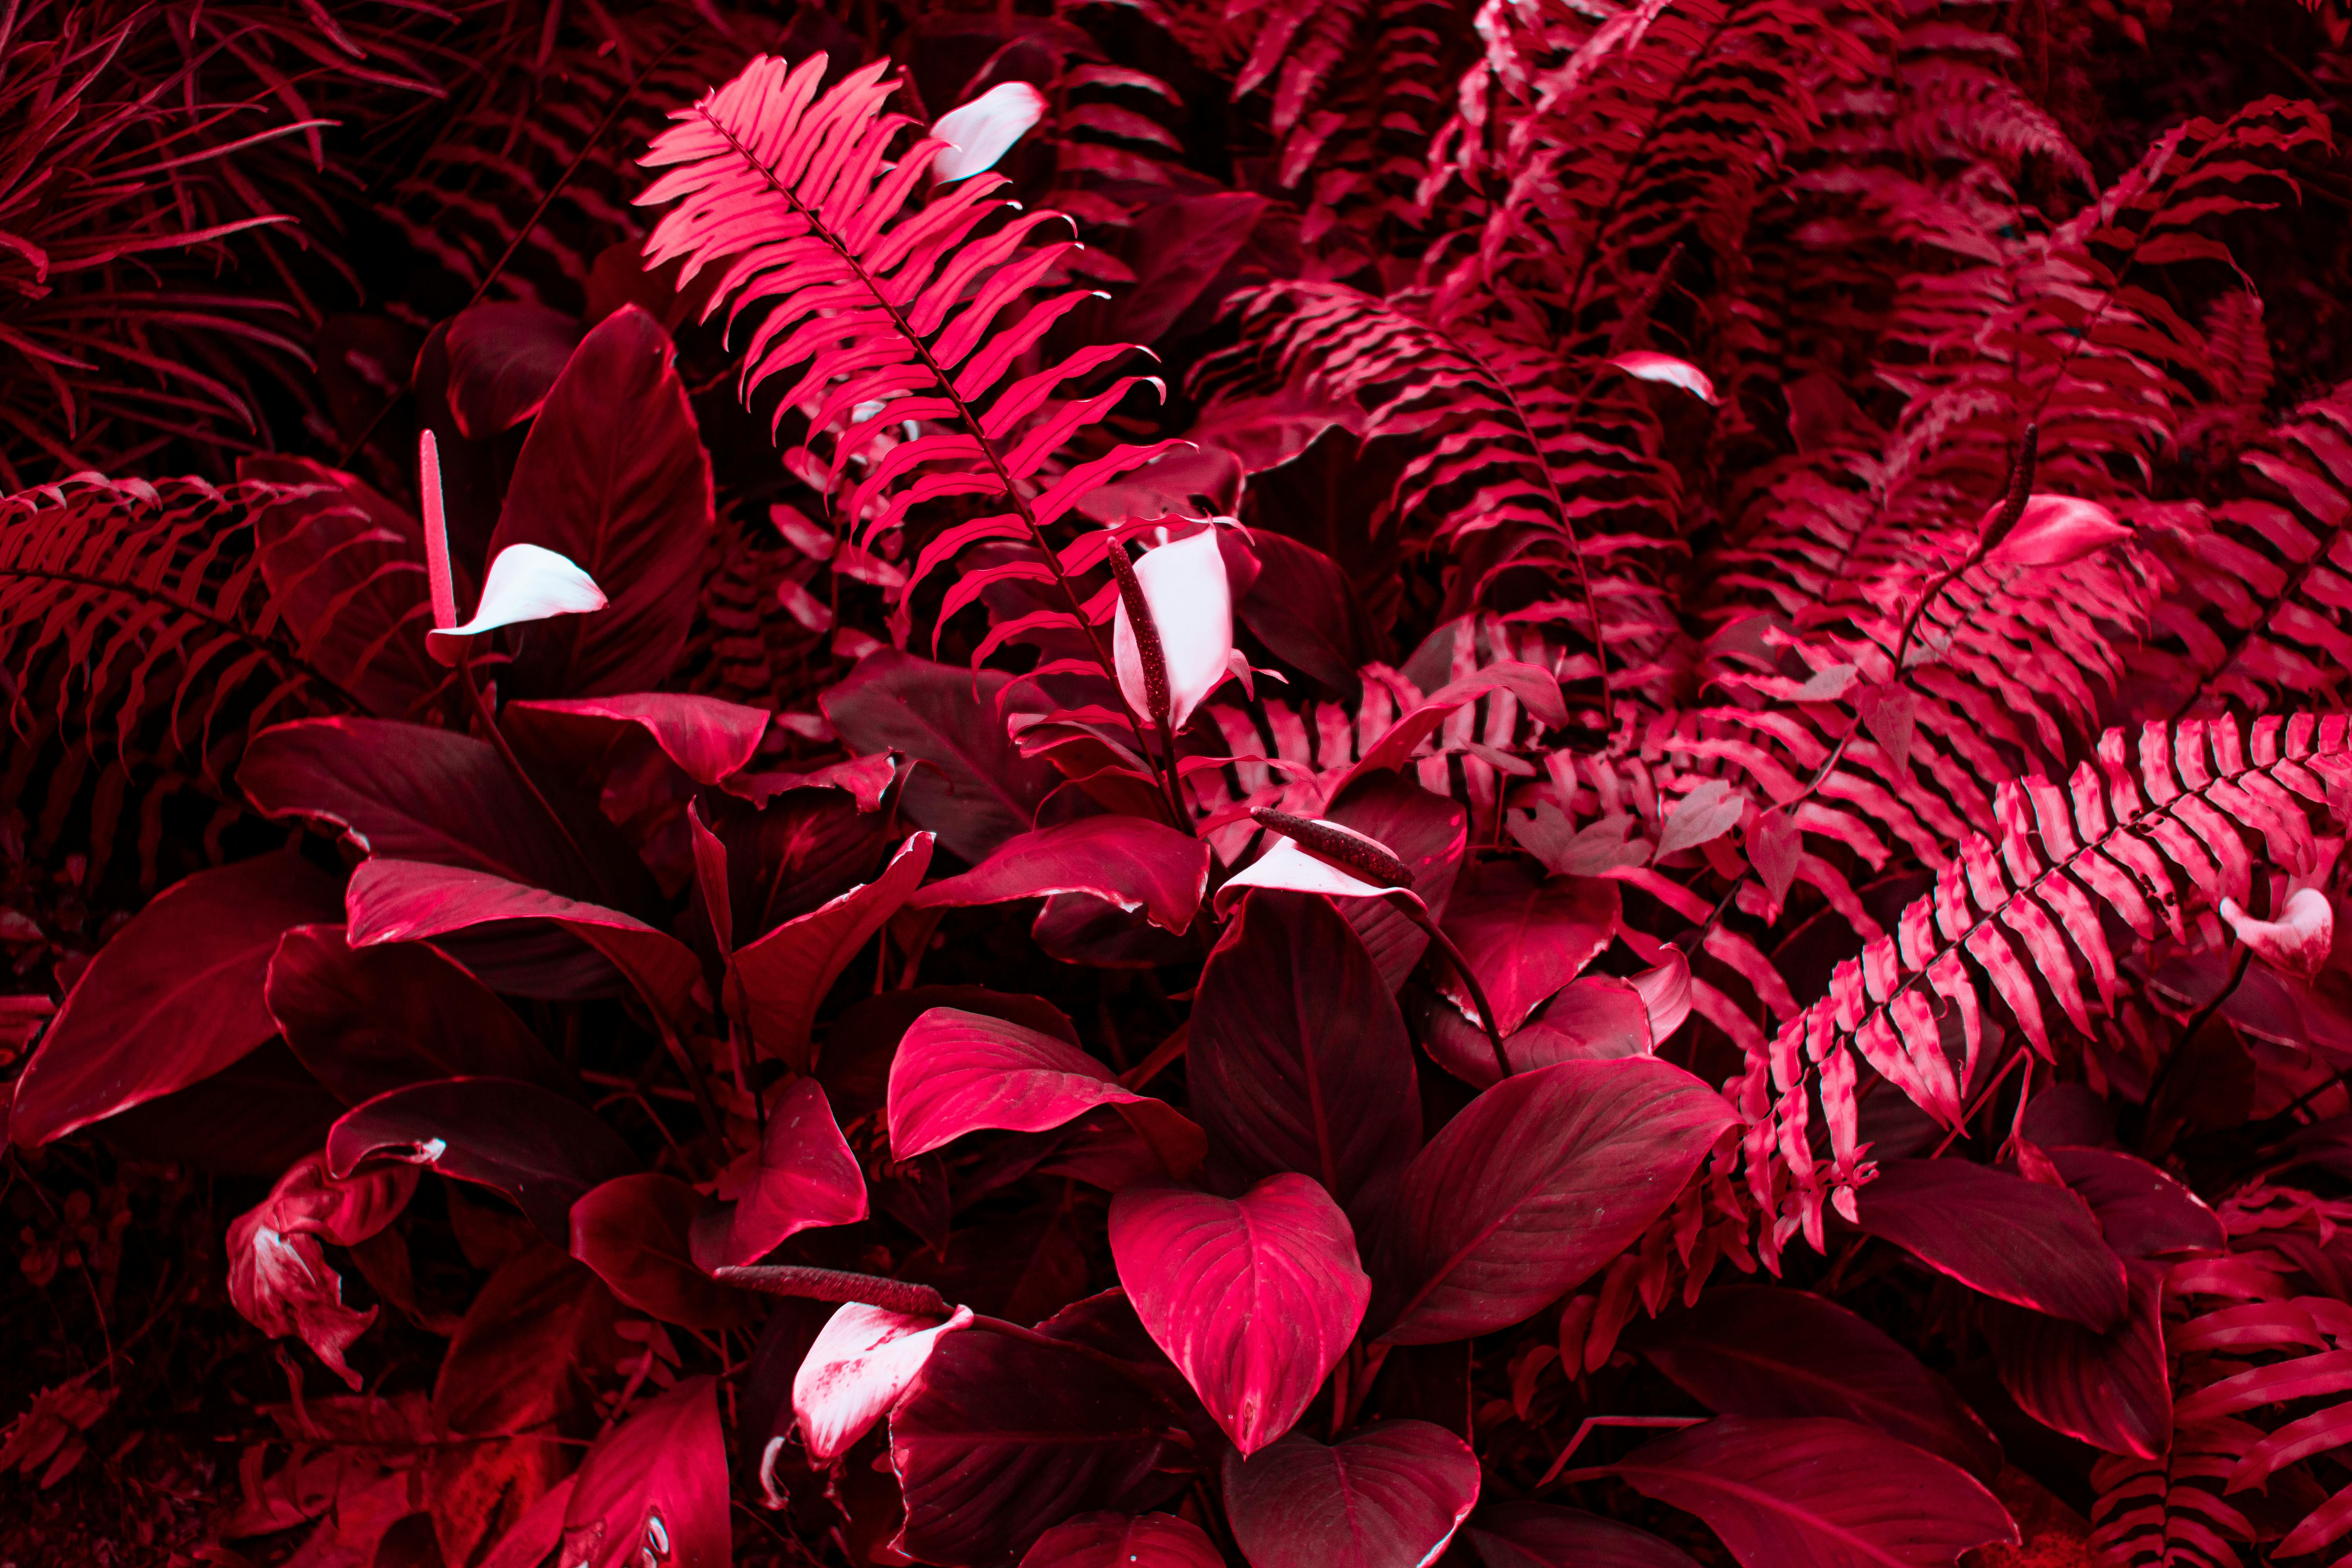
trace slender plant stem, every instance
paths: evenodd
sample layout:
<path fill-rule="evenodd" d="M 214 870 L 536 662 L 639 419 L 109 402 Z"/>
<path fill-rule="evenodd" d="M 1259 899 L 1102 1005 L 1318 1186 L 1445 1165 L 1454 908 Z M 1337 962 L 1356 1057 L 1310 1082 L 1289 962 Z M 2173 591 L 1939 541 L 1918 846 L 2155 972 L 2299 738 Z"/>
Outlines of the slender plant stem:
<path fill-rule="evenodd" d="M 593 868 L 593 864 L 566 823 L 537 784 L 507 740 L 473 674 L 470 648 L 460 656 L 458 669 L 460 681 L 488 737 L 505 762 L 507 766 L 583 864 Z"/>
<path fill-rule="evenodd" d="M 1406 896 L 1390 900 L 1441 949 L 1471 994 L 1501 1077 L 1507 1078 L 1514 1075 L 1502 1036 L 1486 993 L 1464 953 L 1430 915 L 1425 906 L 1407 889 L 1390 889 Z"/>

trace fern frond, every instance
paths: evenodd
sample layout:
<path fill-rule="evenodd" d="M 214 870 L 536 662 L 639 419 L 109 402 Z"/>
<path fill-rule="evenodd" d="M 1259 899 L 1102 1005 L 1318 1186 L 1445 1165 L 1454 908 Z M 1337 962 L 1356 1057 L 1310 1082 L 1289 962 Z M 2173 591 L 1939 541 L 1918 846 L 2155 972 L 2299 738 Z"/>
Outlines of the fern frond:
<path fill-rule="evenodd" d="M 2259 712 L 2290 700 L 2324 701 L 2340 698 L 2352 655 L 2352 401 L 2332 396 L 2313 403 L 2240 454 L 2249 493 L 2182 518 L 2168 542 L 2182 558 L 2179 589 L 2158 612 L 2163 648 L 2145 662 L 2147 700 L 2160 713 L 2203 713 L 2232 702 Z"/>
<path fill-rule="evenodd" d="M 311 715 L 365 710 L 359 698 L 306 656 L 263 572 L 254 520 L 286 493 L 278 487 L 247 482 L 217 489 L 192 479 L 151 484 L 82 476 L 0 500 L 0 669 L 5 669 L 11 740 L 5 781 L 10 799 L 25 799 L 41 768 L 52 769 L 43 829 L 57 832 L 89 765 L 121 782 L 91 799 L 93 849 L 110 837 L 122 791 L 187 784 L 218 799 L 233 799 L 228 784 L 248 736 L 269 723 Z"/>
<path fill-rule="evenodd" d="M 1778 1033 L 1765 1059 L 1752 1060 L 1743 1095 L 1751 1117 L 1750 1180 L 1760 1205 L 1776 1214 L 1789 1196 L 1818 1246 L 1823 1190 L 1801 1139 L 1775 1141 L 1775 1115 L 1804 1126 L 1809 1065 L 1825 1083 L 1854 1081 L 1849 1049 L 1947 1126 L 1958 1126 L 1984 1051 L 1988 1027 L 2013 1024 L 2040 1058 L 2056 1060 L 2058 1030 L 2090 1033 L 2094 1016 L 2113 1010 L 2121 982 L 2102 912 L 2108 910 L 2140 938 L 2221 939 L 2213 907 L 2224 897 L 2272 908 L 2273 873 L 2314 871 L 2318 832 L 2340 830 L 2352 799 L 2352 721 L 2304 714 L 2260 719 L 2246 731 L 2233 719 L 2144 726 L 2133 759 L 2123 731 L 2109 731 L 2063 788 L 2038 775 L 2001 784 L 1996 795 L 1999 838 L 1970 834 L 1928 893 L 1905 908 L 1895 935 L 1880 937 L 1835 970 L 1826 994 Z M 1843 1191 L 1857 1178 L 1853 1118 L 1833 1116 L 1832 1183 Z M 1958 1012 L 1962 1063 L 1957 1074 L 1947 1054 L 1937 1001 Z M 1792 1192 L 1775 1190 L 1774 1147 L 1789 1154 Z"/>
<path fill-rule="evenodd" d="M 1675 628 L 1656 555 L 1675 549 L 1676 476 L 1657 458 L 1657 429 L 1645 406 L 1611 396 L 1597 365 L 1585 368 L 1586 390 L 1571 395 L 1559 384 L 1568 368 L 1552 354 L 1465 323 L 1449 329 L 1344 285 L 1293 281 L 1240 292 L 1234 299 L 1242 341 L 1199 369 L 1193 390 L 1298 388 L 1318 398 L 1355 404 L 1364 413 L 1363 438 L 1403 440 L 1410 452 L 1383 511 L 1414 549 L 1452 551 L 1465 563 L 1451 599 L 1457 609 L 1478 603 L 1494 575 L 1513 565 L 1536 565 L 1560 583 L 1561 603 L 1523 611 L 1585 646 L 1559 669 L 1564 684 L 1591 683 L 1604 714 L 1617 687 L 1648 681 Z"/>
<path fill-rule="evenodd" d="M 1068 290 L 1035 302 L 1008 324 L 999 319 L 1052 274 L 1075 240 L 1034 242 L 1060 216 L 1044 209 L 1013 216 L 1000 176 L 982 174 L 910 205 L 941 143 L 902 136 L 914 121 L 882 108 L 898 85 L 877 62 L 820 93 L 826 60 L 817 54 L 797 65 L 765 57 L 676 118 L 642 161 L 667 172 L 636 200 L 647 206 L 676 203 L 646 244 L 649 266 L 683 259 L 685 279 L 724 266 L 710 305 L 745 331 L 743 394 L 789 377 L 775 419 L 798 412 L 829 452 L 802 468 L 828 496 L 846 490 L 836 509 L 866 547 L 907 526 L 916 506 L 952 497 L 1003 510 L 958 524 L 924 545 L 905 592 L 982 541 L 1013 541 L 1036 556 L 963 575 L 937 613 L 940 626 L 996 580 L 1041 580 L 1059 586 L 1062 601 L 1037 627 L 1097 637 L 1072 578 L 1100 561 L 1098 531 L 1057 554 L 1045 534 L 1095 487 L 1167 448 L 1123 444 L 1043 485 L 1049 465 L 1071 436 L 1106 415 L 1149 375 L 1118 374 L 1097 391 L 1099 372 L 1135 350 L 1127 344 L 1084 348 L 1026 374 L 1015 374 L 1086 291 Z"/>

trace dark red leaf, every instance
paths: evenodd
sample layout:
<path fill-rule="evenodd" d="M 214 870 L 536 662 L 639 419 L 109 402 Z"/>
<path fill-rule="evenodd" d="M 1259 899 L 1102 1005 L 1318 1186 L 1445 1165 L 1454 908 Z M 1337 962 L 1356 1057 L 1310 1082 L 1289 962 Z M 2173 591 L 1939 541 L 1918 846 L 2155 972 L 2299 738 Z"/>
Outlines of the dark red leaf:
<path fill-rule="evenodd" d="M 1033 827 L 1038 805 L 1063 779 L 1050 763 L 1022 757 L 995 710 L 998 694 L 1011 678 L 998 672 L 937 664 L 886 648 L 871 654 L 821 699 L 824 713 L 853 752 L 863 754 L 894 750 L 931 765 L 910 772 L 904 796 L 908 818 L 938 834 L 948 851 L 976 865 L 1004 841 Z"/>
<path fill-rule="evenodd" d="M 759 1155 L 748 1184 L 722 1211 L 725 1219 L 715 1238 L 719 1245 L 705 1258 L 698 1231 L 697 1260 L 709 1268 L 751 1265 L 803 1229 L 854 1223 L 867 1216 L 867 1194 L 864 1174 L 841 1131 L 819 1081 L 804 1078 L 793 1083 L 770 1110 Z"/>
<path fill-rule="evenodd" d="M 1328 900 L 1260 889 L 1246 899 L 1203 968 L 1190 1024 L 1187 1078 L 1192 1106 L 1211 1138 L 1213 1170 L 1232 1188 L 1277 1171 L 1304 1171 L 1348 1205 L 1380 1174 L 1400 1168 L 1419 1145 L 1421 1108 L 1412 1049 L 1400 1012 L 1361 943 Z"/>
<path fill-rule="evenodd" d="M 1061 1125 L 1102 1104 L 1113 1107 L 1151 1144 L 1171 1174 L 1184 1176 L 1199 1166 L 1205 1147 L 1202 1130 L 1162 1102 L 1124 1089 L 1103 1065 L 1072 1045 L 1003 1019 L 942 1006 L 919 1016 L 900 1041 L 889 1078 L 887 1121 L 893 1154 L 901 1161 L 942 1146 L 967 1132 L 989 1128 L 1034 1132 Z"/>
<path fill-rule="evenodd" d="M 659 1173 L 634 1173 L 607 1179 L 574 1199 L 569 1212 L 570 1248 L 572 1256 L 594 1270 L 620 1301 L 658 1319 L 698 1330 L 740 1326 L 751 1314 L 754 1299 L 746 1292 L 712 1279 L 692 1258 L 691 1226 L 703 1203 L 693 1188 L 677 1177 Z"/>
<path fill-rule="evenodd" d="M 1540 877 L 1517 858 L 1487 861 L 1473 868 L 1454 889 L 1441 923 L 1472 964 L 1496 1014 L 1496 1024 L 1506 1034 L 1516 1031 L 1534 1008 L 1572 980 L 1609 945 L 1620 923 L 1620 900 L 1616 884 L 1601 879 Z M 1446 991 L 1467 1012 L 1473 1000 L 1449 971 Z"/>
<path fill-rule="evenodd" d="M 583 336 L 577 321 L 545 306 L 526 302 L 495 302 L 472 306 L 449 321 L 444 343 L 447 358 L 446 398 L 458 431 L 468 440 L 486 440 L 536 415 Z"/>
<path fill-rule="evenodd" d="M 568 557 L 604 591 L 609 605 L 592 615 L 564 616 L 532 627 L 508 678 L 519 690 L 533 696 L 567 697 L 650 691 L 667 676 L 682 653 L 713 528 L 712 475 L 666 330 L 642 309 L 626 305 L 601 322 L 581 342 L 550 390 L 520 452 L 488 558 L 516 543 L 534 544 Z"/>
<path fill-rule="evenodd" d="M 273 817 L 297 817 L 339 829 L 363 853 L 383 858 L 430 862 L 538 886 L 570 897 L 613 904 L 643 903 L 653 895 L 650 879 L 611 824 L 585 807 L 567 814 L 565 829 L 557 828 L 489 743 L 451 731 L 388 721 L 329 719 L 295 721 L 263 731 L 247 747 L 238 784 L 257 809 Z"/>
<path fill-rule="evenodd" d="M 1857 1422 L 1941 1457 L 1987 1481 L 2000 1468 L 2000 1451 L 1989 1432 L 1947 1384 L 1901 1345 L 1864 1319 L 1818 1296 L 1784 1287 L 1717 1285 L 1706 1290 L 1694 1308 L 1628 1334 L 1626 1342 L 1701 1404 L 1722 1415 L 1776 1417 L 1832 1416 Z"/>
<path fill-rule="evenodd" d="M 1370 1254 L 1377 1291 L 1366 1324 L 1378 1338 L 1408 1344 L 1466 1338 L 1515 1323 L 1578 1285 L 1642 1233 L 1668 1205 L 1734 1117 L 1722 1098 L 1685 1072 L 1649 1058 L 1613 1061 L 1566 1063 L 1515 1075 L 1481 1094 L 1414 1157 L 1376 1223 Z"/>
<path fill-rule="evenodd" d="M 353 950 L 340 925 L 299 926 L 283 936 L 268 968 L 267 1007 L 295 1055 L 348 1106 L 404 1085 L 456 1077 L 520 1079 L 562 1092 L 576 1092 L 577 1083 L 499 998 L 460 965 L 425 943 L 395 943 Z"/>
<path fill-rule="evenodd" d="M 1653 1054 L 1650 1006 L 1630 983 L 1612 976 L 1587 974 L 1569 984 L 1506 1041 L 1508 1058 L 1516 1069 L 1526 1070 L 1566 1061 L 1606 1060 Z M 1499 1070 L 1487 1038 L 1475 1022 L 1449 1003 L 1433 999 L 1419 1024 L 1421 1041 L 1435 1061 L 1456 1078 L 1482 1089 L 1499 1080 Z"/>
<path fill-rule="evenodd" d="M 1235 1540 L 1254 1568 L 1423 1568 L 1435 1561 L 1475 1503 L 1480 1489 L 1479 1463 L 1466 1444 L 1441 1427 L 1415 1420 L 1377 1423 L 1329 1447 L 1298 1432 L 1246 1459 L 1228 1450 L 1223 1470 L 1224 1501 Z"/>
<path fill-rule="evenodd" d="M 422 523 L 352 475 L 299 458 L 260 456 L 240 459 L 238 475 L 290 488 L 286 498 L 256 511 L 254 521 L 257 563 L 305 658 L 383 718 L 412 718 L 448 676 L 426 653 L 425 635 L 432 624 Z"/>
<path fill-rule="evenodd" d="M 1467 815 L 1458 804 L 1391 773 L 1381 772 L 1358 778 L 1326 807 L 1325 817 L 1373 838 L 1391 850 L 1412 875 L 1412 888 L 1433 917 L 1443 918 L 1456 882 L 1465 847 Z M 1395 991 L 1417 963 L 1430 938 L 1388 899 L 1356 898 L 1339 901 L 1339 911 L 1362 940 L 1389 990 Z"/>
<path fill-rule="evenodd" d="M 1494 1505 L 1479 1510 L 1465 1533 L 1486 1568 L 1697 1568 L 1693 1560 L 1678 1548 L 1633 1526 L 1579 1510 L 1530 1502 Z"/>
<path fill-rule="evenodd" d="M 1986 1331 L 2002 1383 L 2021 1408 L 2043 1425 L 2110 1452 L 2159 1459 L 2171 1445 L 2173 1404 L 2162 1318 L 2164 1266 L 2135 1259 L 2129 1263 L 2130 1304 L 2121 1321 L 2102 1334 L 2076 1323 L 1999 1301 L 1986 1304 Z"/>
<path fill-rule="evenodd" d="M 2018 1529 L 1990 1492 L 1958 1467 L 1848 1421 L 1825 1418 L 1772 1420 L 1725 1415 L 1647 1445 L 1609 1470 L 1644 1494 L 1705 1519 L 1745 1568 L 1948 1568 L 1960 1552 L 1989 1542 L 2016 1543 Z"/>
<path fill-rule="evenodd" d="M 716 1382 L 709 1376 L 695 1376 L 646 1403 L 596 1442 L 583 1464 L 564 1514 L 561 1568 L 638 1568 L 646 1562 L 670 1568 L 726 1568 L 732 1559 L 726 1455 L 719 1417 Z"/>
<path fill-rule="evenodd" d="M 2116 1151 L 2090 1148 L 2057 1148 L 2047 1154 L 2069 1186 L 2088 1204 L 2109 1246 L 2126 1259 L 2222 1250 L 2228 1242 L 2218 1215 L 2187 1188 L 2147 1162 Z"/>
<path fill-rule="evenodd" d="M 346 888 L 347 940 L 357 948 L 385 942 L 432 941 L 446 948 L 448 938 L 465 934 L 470 944 L 457 951 L 503 990 L 517 994 L 572 997 L 618 994 L 610 978 L 616 972 L 662 1017 L 682 1016 L 701 980 L 699 963 L 683 943 L 625 913 L 492 876 L 420 862 L 374 858 L 360 867 Z M 473 947 L 469 942 L 478 927 L 508 928 L 524 922 L 552 928 L 553 945 L 525 946 L 518 963 L 513 946 Z M 507 961 L 495 968 L 476 954 Z"/>
<path fill-rule="evenodd" d="M 1113 1200 L 1108 1237 L 1120 1280 L 1147 1330 L 1181 1371 L 1243 1456 L 1253 1454 L 1289 1431 L 1355 1336 L 1370 1293 L 1347 1217 L 1312 1178 L 1287 1173 L 1267 1177 L 1235 1200 L 1159 1184 L 1127 1187 Z"/>
<path fill-rule="evenodd" d="M 1363 614 L 1337 563 L 1322 552 L 1272 531 L 1258 530 L 1249 543 L 1262 565 L 1256 579 L 1234 604 L 1237 617 L 1276 656 L 1307 676 L 1351 699 L 1360 689 L 1357 671 L 1370 659 Z"/>
<path fill-rule="evenodd" d="M 196 1082 L 232 1064 L 278 1033 L 265 1003 L 264 983 L 272 954 L 289 928 L 337 919 L 338 891 L 334 880 L 293 855 L 273 855 L 194 874 L 168 888 L 113 936 L 83 970 L 15 1084 L 7 1135 L 26 1149 Z"/>
<path fill-rule="evenodd" d="M 1224 1559 L 1200 1527 L 1167 1513 L 1148 1513 L 1136 1518 L 1111 1512 L 1096 1512 L 1072 1519 L 1045 1532 L 1022 1558 L 1021 1568 L 1223 1568 Z"/>
<path fill-rule="evenodd" d="M 1181 933 L 1189 927 L 1206 888 L 1210 856 L 1205 841 L 1155 822 L 1131 816 L 1101 816 L 1034 830 L 1006 841 L 972 870 L 923 889 L 909 903 L 914 909 L 961 908 L 1001 903 L 1059 893 L 1087 893 L 1129 910 L 1140 910 L 1161 930 Z"/>
<path fill-rule="evenodd" d="M 514 702 L 502 710 L 501 720 L 519 749 L 533 753 L 556 752 L 574 759 L 606 751 L 629 729 L 643 731 L 688 776 L 703 784 L 715 784 L 749 766 L 772 718 L 766 710 L 695 694 L 643 692 L 604 697 Z"/>
<path fill-rule="evenodd" d="M 2090 1212 L 2074 1194 L 1958 1159 L 1882 1161 L 1878 1178 L 1859 1190 L 1859 1228 L 1904 1247 L 1927 1265 L 1990 1297 L 2076 1321 L 2098 1332 L 2116 1325 L 2126 1310 L 2126 1287 L 2123 1262 L 2103 1239 Z"/>
<path fill-rule="evenodd" d="M 348 1176 L 366 1158 L 382 1157 L 432 1166 L 446 1176 L 490 1187 L 514 1201 L 544 1236 L 568 1248 L 572 1238 L 569 1214 L 572 1203 L 594 1185 L 638 1169 L 635 1155 L 608 1125 L 576 1102 L 533 1084 L 498 1079 L 454 1079 L 394 1089 L 354 1109 L 336 1122 L 326 1142 L 330 1169 L 338 1178 Z"/>
<path fill-rule="evenodd" d="M 850 961 L 916 890 L 929 863 L 933 840 L 929 833 L 910 835 L 878 876 L 751 942 L 732 955 L 728 976 L 729 1011 L 741 1016 L 757 1047 L 802 1072 L 813 1068 L 815 1052 L 809 1037 L 815 1016 L 832 984 Z"/>
<path fill-rule="evenodd" d="M 890 1459 L 901 1487 L 907 1514 L 895 1547 L 919 1561 L 942 1564 L 995 1564 L 1014 1562 L 1048 1528 L 1076 1514 L 1122 1506 L 1150 1508 L 1173 1489 L 1153 1482 L 1155 1469 L 1174 1460 L 1169 1437 L 1180 1426 L 1174 1406 L 1108 1358 L 992 1332 L 966 1331 L 940 1337 L 916 1384 L 890 1416 Z"/>

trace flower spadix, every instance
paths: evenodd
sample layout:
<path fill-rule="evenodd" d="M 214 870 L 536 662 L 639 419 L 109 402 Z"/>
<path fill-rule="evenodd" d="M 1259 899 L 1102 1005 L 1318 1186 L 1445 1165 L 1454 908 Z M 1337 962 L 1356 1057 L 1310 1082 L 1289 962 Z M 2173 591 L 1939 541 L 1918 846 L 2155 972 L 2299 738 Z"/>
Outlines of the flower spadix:
<path fill-rule="evenodd" d="M 561 553 L 528 543 L 509 545 L 491 563 L 473 617 L 458 625 L 436 440 L 429 428 L 420 437 L 420 467 L 428 583 L 435 625 L 426 637 L 428 651 L 439 664 L 456 666 L 474 637 L 499 627 L 605 608 L 607 597 L 583 570 Z"/>
<path fill-rule="evenodd" d="M 1159 543 L 1132 563 L 1133 577 L 1156 632 L 1166 680 L 1167 724 L 1180 731 L 1196 709 L 1242 662 L 1234 645 L 1231 588 L 1213 525 L 1183 538 Z M 1113 661 L 1121 690 L 1135 711 L 1149 721 L 1159 720 L 1152 680 L 1125 594 L 1116 607 L 1113 629 Z"/>
<path fill-rule="evenodd" d="M 1318 818 L 1307 818 L 1266 808 L 1255 808 L 1250 816 L 1277 837 L 1259 858 L 1228 879 L 1218 890 L 1214 902 L 1221 914 L 1251 886 L 1318 894 L 1334 898 L 1379 898 L 1401 892 L 1411 898 L 1412 874 L 1393 850 L 1380 841 L 1339 823 Z"/>

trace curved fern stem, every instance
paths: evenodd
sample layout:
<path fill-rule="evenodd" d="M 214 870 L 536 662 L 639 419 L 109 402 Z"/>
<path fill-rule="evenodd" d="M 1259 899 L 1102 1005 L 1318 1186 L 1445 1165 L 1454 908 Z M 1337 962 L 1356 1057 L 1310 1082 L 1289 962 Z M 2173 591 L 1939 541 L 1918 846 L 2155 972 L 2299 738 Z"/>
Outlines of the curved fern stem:
<path fill-rule="evenodd" d="M 1114 661 L 1097 629 L 1087 619 L 1083 601 L 1043 531 L 1029 499 L 1021 492 L 994 439 L 986 433 L 984 423 L 924 340 L 860 259 L 840 237 L 726 125 L 702 105 L 695 111 L 751 169 L 757 170 L 766 187 L 789 205 L 845 266 L 913 351 L 972 439 L 1045 563 L 1076 622 L 1086 635 L 1093 657 L 1111 686 L 1139 740 L 1147 733 L 1145 723 L 1119 689 Z M 1194 831 L 1188 813 L 1181 810 L 1171 772 L 1163 772 L 1161 781 L 1174 826 L 1190 835 Z"/>

